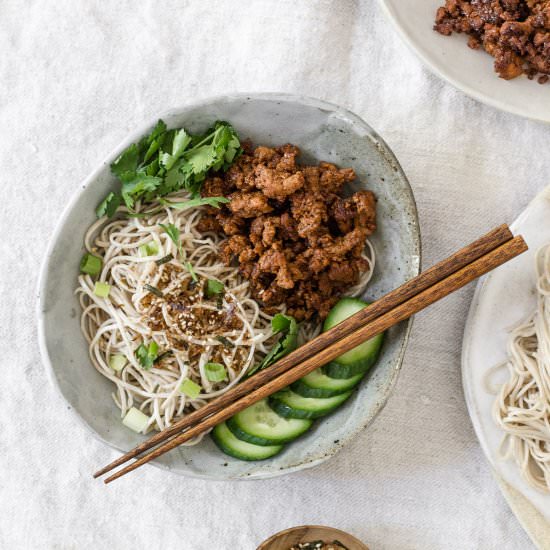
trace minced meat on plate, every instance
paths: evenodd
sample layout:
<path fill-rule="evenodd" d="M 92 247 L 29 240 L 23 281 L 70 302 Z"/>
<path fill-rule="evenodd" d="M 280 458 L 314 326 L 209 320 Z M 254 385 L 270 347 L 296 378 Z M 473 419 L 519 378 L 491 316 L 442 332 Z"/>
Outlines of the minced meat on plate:
<path fill-rule="evenodd" d="M 454 32 L 469 34 L 468 46 L 475 49 L 482 47 L 495 58 L 495 70 L 503 79 L 512 79 L 524 73 L 531 79 L 540 73 L 539 82 L 544 83 L 549 79 L 550 71 L 550 0 L 446 0 L 445 6 L 440 7 L 437 11 L 434 29 L 445 36 Z"/>

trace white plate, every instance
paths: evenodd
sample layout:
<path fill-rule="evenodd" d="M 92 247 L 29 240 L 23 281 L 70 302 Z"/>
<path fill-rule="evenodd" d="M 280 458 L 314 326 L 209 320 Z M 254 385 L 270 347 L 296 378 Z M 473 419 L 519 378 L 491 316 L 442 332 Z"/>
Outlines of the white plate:
<path fill-rule="evenodd" d="M 522 495 L 550 522 L 550 496 L 533 488 L 523 480 L 514 461 L 504 461 L 497 452 L 503 433 L 493 421 L 491 412 L 495 397 L 486 388 L 484 381 L 488 370 L 505 359 L 508 330 L 533 310 L 536 302 L 534 264 L 534 256 L 537 249 L 550 241 L 550 187 L 546 187 L 531 203 L 511 227 L 514 233 L 523 235 L 529 247 L 528 251 L 512 261 L 502 266 L 479 281 L 471 306 L 464 334 L 462 360 L 463 383 L 467 405 L 477 436 L 488 459 L 499 476 L 514 489 Z"/>
<path fill-rule="evenodd" d="M 473 50 L 467 47 L 467 36 L 454 34 L 447 38 L 432 30 L 437 8 L 444 4 L 444 0 L 380 0 L 381 4 L 405 41 L 411 47 L 430 70 L 460 90 L 479 101 L 508 112 L 539 121 L 550 122 L 550 86 L 541 85 L 522 76 L 510 81 L 499 78 L 493 70 L 493 58 L 482 50 Z"/>

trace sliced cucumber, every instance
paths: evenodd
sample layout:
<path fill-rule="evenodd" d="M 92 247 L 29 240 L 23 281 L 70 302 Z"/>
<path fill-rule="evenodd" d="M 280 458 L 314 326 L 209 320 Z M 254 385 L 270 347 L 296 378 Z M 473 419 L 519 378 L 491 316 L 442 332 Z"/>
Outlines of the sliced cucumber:
<path fill-rule="evenodd" d="M 291 385 L 291 389 L 296 393 L 304 397 L 315 397 L 319 398 L 330 397 L 344 393 L 354 388 L 359 383 L 363 376 L 362 372 L 354 377 L 344 379 L 332 378 L 323 373 L 322 369 L 316 369 Z"/>
<path fill-rule="evenodd" d="M 270 405 L 277 414 L 286 418 L 291 418 L 312 419 L 327 415 L 339 406 L 351 395 L 352 391 L 326 398 L 314 398 L 304 397 L 288 389 L 286 389 L 274 394 L 270 400 Z"/>
<path fill-rule="evenodd" d="M 354 377 L 359 374 L 363 374 L 377 361 L 383 341 L 384 334 L 379 334 L 338 357 L 327 365 L 323 366 L 323 371 L 328 377 L 341 379 Z M 356 298 L 344 297 L 334 306 L 325 320 L 323 329 L 325 332 L 370 304 Z"/>
<path fill-rule="evenodd" d="M 232 433 L 224 422 L 216 426 L 212 432 L 212 437 L 217 446 L 225 453 L 235 458 L 250 461 L 267 459 L 277 454 L 283 449 L 283 445 L 263 446 L 256 445 L 240 440 Z"/>
<path fill-rule="evenodd" d="M 266 446 L 282 444 L 291 441 L 301 435 L 308 430 L 313 421 L 306 419 L 284 418 L 279 415 L 268 405 L 267 400 L 263 400 L 238 413 L 233 417 L 227 421 L 227 425 L 230 430 L 237 438 L 252 444 Z"/>

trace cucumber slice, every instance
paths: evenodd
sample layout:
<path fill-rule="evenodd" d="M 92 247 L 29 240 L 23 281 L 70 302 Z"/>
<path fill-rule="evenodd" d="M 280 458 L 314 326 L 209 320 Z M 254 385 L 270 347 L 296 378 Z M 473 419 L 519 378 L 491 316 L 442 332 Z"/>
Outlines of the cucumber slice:
<path fill-rule="evenodd" d="M 279 416 L 268 404 L 266 399 L 259 402 L 238 413 L 227 421 L 227 425 L 230 430 L 238 439 L 257 445 L 266 446 L 282 444 L 291 441 L 301 435 L 308 430 L 313 421 L 306 419 L 289 419 Z"/>
<path fill-rule="evenodd" d="M 353 377 L 359 374 L 363 374 L 377 361 L 384 337 L 384 334 L 379 334 L 338 357 L 327 365 L 323 366 L 323 371 L 328 377 L 341 379 Z M 345 297 L 340 300 L 331 310 L 324 323 L 323 330 L 328 330 L 359 311 L 370 304 L 357 298 Z"/>
<path fill-rule="evenodd" d="M 274 394 L 270 400 L 270 405 L 277 414 L 286 418 L 291 418 L 312 419 L 327 415 L 343 403 L 352 393 L 351 391 L 327 398 L 316 398 L 304 397 L 288 389 L 286 389 Z"/>
<path fill-rule="evenodd" d="M 217 446 L 226 454 L 238 459 L 250 461 L 267 459 L 277 454 L 283 449 L 283 445 L 263 446 L 256 445 L 240 440 L 232 433 L 224 422 L 216 426 L 212 432 L 212 437 Z"/>
<path fill-rule="evenodd" d="M 304 397 L 313 397 L 322 398 L 335 396 L 353 389 L 360 381 L 363 377 L 362 373 L 349 378 L 343 379 L 332 378 L 323 373 L 322 369 L 316 369 L 291 385 L 291 389 L 296 393 Z"/>

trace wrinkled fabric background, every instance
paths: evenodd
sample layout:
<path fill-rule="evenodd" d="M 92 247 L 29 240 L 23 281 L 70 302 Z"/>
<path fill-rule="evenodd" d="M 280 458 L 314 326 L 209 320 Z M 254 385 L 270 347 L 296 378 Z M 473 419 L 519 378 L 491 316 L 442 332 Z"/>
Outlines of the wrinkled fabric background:
<path fill-rule="evenodd" d="M 114 458 L 116 453 L 88 436 L 49 384 L 39 356 L 35 320 L 36 285 L 40 262 L 61 210 L 80 182 L 130 131 L 173 105 L 230 91 L 284 91 L 319 97 L 350 108 L 374 126 L 393 149 L 414 187 L 421 222 L 425 267 L 502 221 L 511 222 L 546 182 L 550 171 L 549 128 L 482 106 L 428 73 L 401 42 L 374 0 L 184 1 L 1 1 L 0 6 L 0 178 L 2 198 L 0 221 L 1 292 L 0 461 L 0 548 L 7 549 L 251 549 L 277 530 L 300 524 L 329 524 L 351 532 L 368 542 L 373 550 L 494 549 L 533 548 L 500 493 L 480 449 L 467 414 L 460 379 L 461 335 L 473 290 L 471 286 L 417 316 L 403 370 L 392 398 L 374 424 L 334 459 L 315 469 L 271 480 L 250 482 L 210 482 L 176 477 L 149 466 L 107 488 L 90 477 L 92 470 Z"/>

